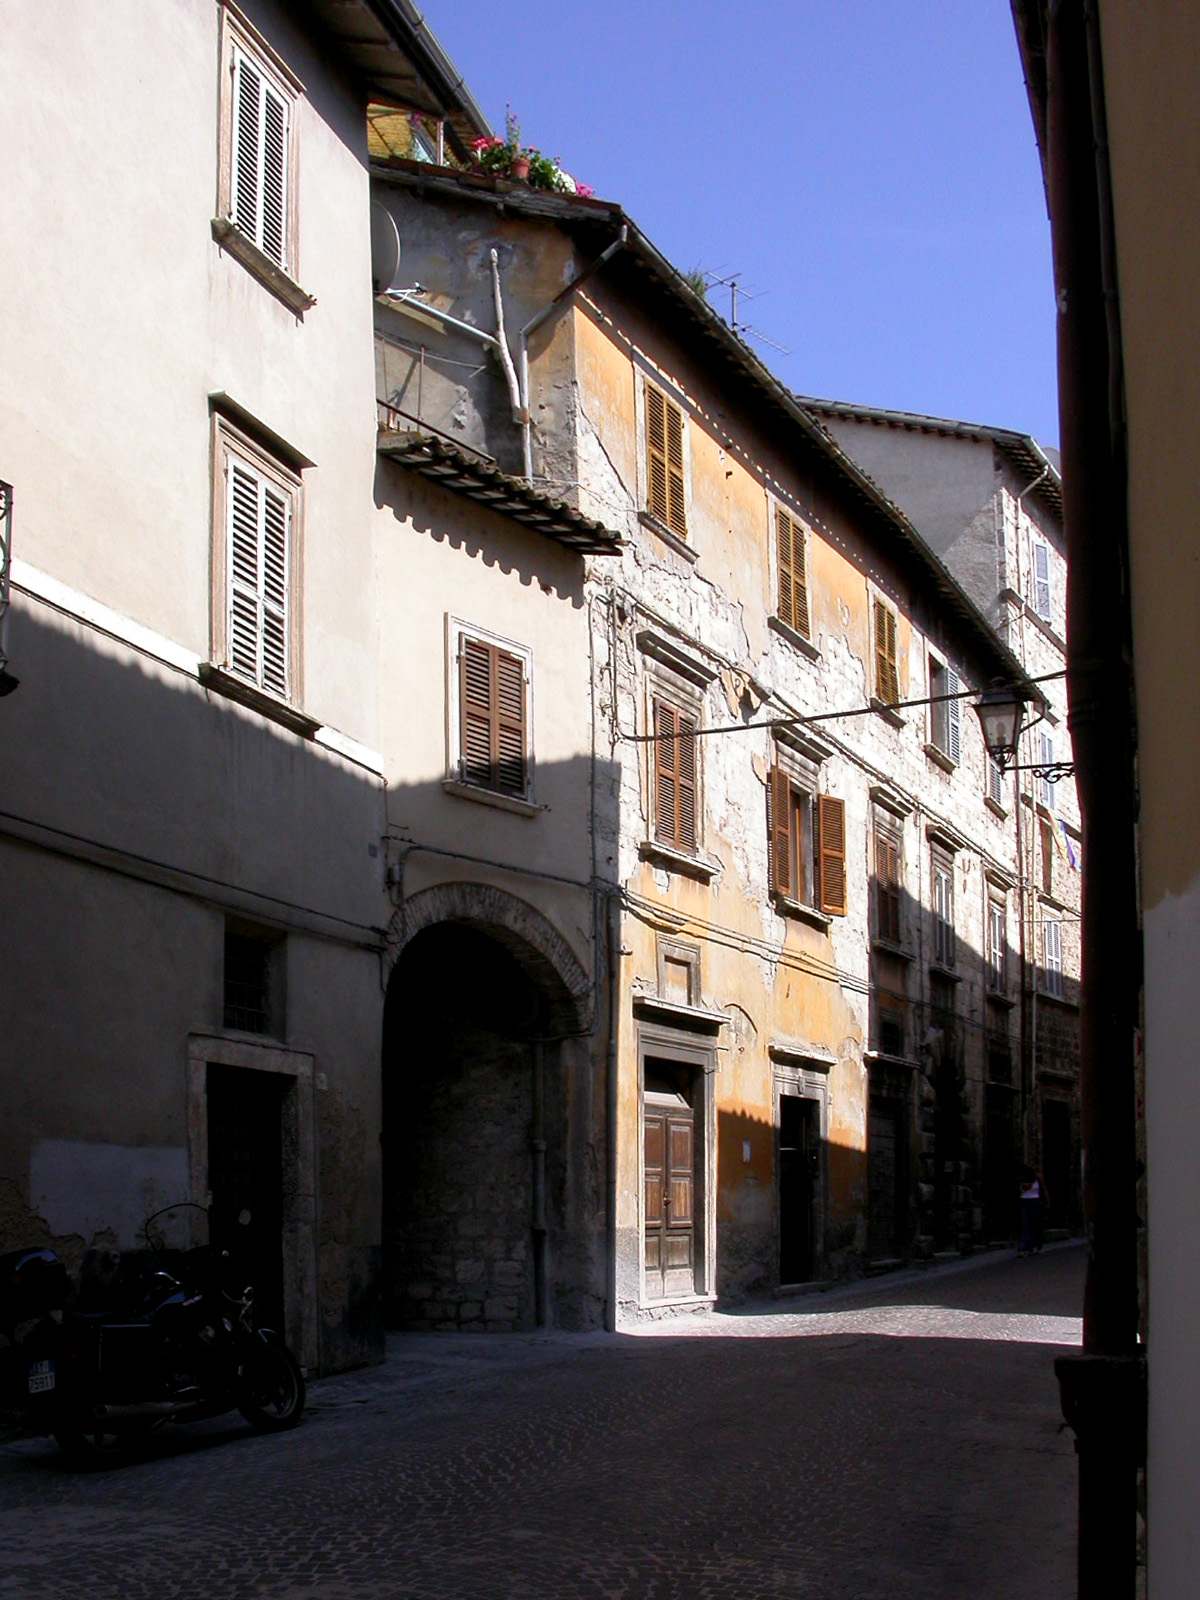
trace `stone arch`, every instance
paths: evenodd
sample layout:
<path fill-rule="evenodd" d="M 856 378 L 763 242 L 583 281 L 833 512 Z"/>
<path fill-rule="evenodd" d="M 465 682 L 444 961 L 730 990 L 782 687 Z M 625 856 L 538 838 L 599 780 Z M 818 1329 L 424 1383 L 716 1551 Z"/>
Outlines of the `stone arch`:
<path fill-rule="evenodd" d="M 565 939 L 544 914 L 529 903 L 492 885 L 457 881 L 440 884 L 415 893 L 395 914 L 388 930 L 389 975 L 407 944 L 419 933 L 438 924 L 453 923 L 469 926 L 487 934 L 508 950 L 544 997 L 543 1028 L 548 1036 L 565 1036 L 586 1031 L 593 1021 L 592 979 Z"/>

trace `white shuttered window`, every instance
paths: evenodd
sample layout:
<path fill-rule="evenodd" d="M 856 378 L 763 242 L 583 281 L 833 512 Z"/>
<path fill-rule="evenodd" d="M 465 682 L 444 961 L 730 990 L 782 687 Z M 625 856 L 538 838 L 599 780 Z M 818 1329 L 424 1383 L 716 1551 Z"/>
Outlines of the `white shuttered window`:
<path fill-rule="evenodd" d="M 278 266 L 290 271 L 287 246 L 288 226 L 288 151 L 290 106 L 256 62 L 235 45 L 232 55 L 233 68 L 231 220 Z"/>
<path fill-rule="evenodd" d="M 283 488 L 247 462 L 229 453 L 226 457 L 227 566 L 227 652 L 229 669 L 272 695 L 286 700 L 290 694 L 289 647 L 289 579 L 293 508 L 292 498 Z"/>

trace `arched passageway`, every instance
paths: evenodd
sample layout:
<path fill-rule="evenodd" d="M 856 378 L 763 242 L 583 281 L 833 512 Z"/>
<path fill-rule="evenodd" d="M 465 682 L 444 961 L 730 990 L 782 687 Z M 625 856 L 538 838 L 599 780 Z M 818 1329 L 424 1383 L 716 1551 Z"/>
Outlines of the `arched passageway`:
<path fill-rule="evenodd" d="M 452 920 L 406 919 L 407 938 L 391 975 L 385 1009 L 382 1075 L 384 1297 L 386 1323 L 392 1327 L 508 1331 L 557 1320 L 570 1324 L 594 1322 L 597 1313 L 579 1312 L 573 1276 L 593 1274 L 572 1236 L 593 1201 L 580 1193 L 579 1171 L 591 1176 L 592 1161 L 577 1152 L 593 1143 L 588 1055 L 576 1060 L 561 1039 L 580 1032 L 579 1009 L 571 990 L 587 983 L 581 968 L 562 975 L 543 949 L 510 926 L 515 916 L 505 907 L 506 923 L 464 917 L 458 905 L 434 909 L 460 913 Z"/>

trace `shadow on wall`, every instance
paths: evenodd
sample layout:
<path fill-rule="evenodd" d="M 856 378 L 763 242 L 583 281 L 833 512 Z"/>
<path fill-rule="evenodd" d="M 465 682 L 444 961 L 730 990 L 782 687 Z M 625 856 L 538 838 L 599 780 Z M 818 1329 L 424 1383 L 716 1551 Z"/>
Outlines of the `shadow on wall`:
<path fill-rule="evenodd" d="M 382 785 L 369 774 L 149 659 L 121 660 L 118 646 L 35 603 L 21 600 L 11 615 L 10 649 L 22 680 L 18 692 L 0 703 L 5 757 L 0 769 L 0 849 L 4 857 L 5 914 L 0 932 L 0 1034 L 5 1042 L 6 1115 L 0 1124 L 0 1250 L 38 1242 L 58 1247 L 73 1267 L 90 1246 L 132 1246 L 149 1211 L 190 1197 L 193 1167 L 189 1140 L 206 1086 L 187 1071 L 189 1035 L 236 1034 L 248 1050 L 283 1043 L 317 1065 L 303 1092 L 315 1108 L 317 1152 L 281 1151 L 289 1212 L 309 1237 L 303 1259 L 320 1262 L 326 1366 L 366 1359 L 378 1343 L 376 1218 L 379 953 L 385 916 Z M 249 951 L 270 951 L 272 997 L 230 1021 L 226 937 L 233 929 Z M 326 1196 L 319 1245 L 313 1234 L 313 1193 L 289 1192 L 316 1167 Z"/>

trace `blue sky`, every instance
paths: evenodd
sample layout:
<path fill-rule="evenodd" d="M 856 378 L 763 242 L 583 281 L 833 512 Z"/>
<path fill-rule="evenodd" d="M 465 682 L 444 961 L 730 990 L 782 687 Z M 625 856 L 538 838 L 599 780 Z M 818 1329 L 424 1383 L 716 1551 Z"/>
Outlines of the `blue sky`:
<path fill-rule="evenodd" d="M 756 343 L 764 360 L 796 391 L 1020 429 L 1052 445 L 1058 440 L 1049 226 L 1008 0 L 593 0 L 536 4 L 427 0 L 426 17 L 498 130 L 509 103 L 521 119 L 524 142 L 542 147 L 604 198 L 619 202 L 676 265 L 738 274 L 746 292 L 738 314 L 790 354 Z M 713 287 L 709 299 L 727 315 L 729 291 Z"/>

